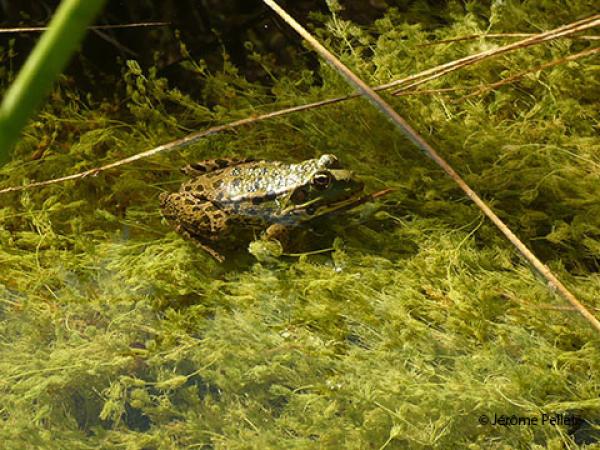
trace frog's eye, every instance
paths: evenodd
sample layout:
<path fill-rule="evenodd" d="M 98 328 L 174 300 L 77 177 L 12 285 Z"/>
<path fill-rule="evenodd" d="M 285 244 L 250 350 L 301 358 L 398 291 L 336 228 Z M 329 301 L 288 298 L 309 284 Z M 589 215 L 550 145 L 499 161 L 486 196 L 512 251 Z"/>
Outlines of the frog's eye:
<path fill-rule="evenodd" d="M 316 173 L 313 177 L 311 181 L 316 188 L 321 190 L 326 189 L 330 185 L 332 181 L 332 177 L 331 173 L 325 171 L 321 171 Z"/>

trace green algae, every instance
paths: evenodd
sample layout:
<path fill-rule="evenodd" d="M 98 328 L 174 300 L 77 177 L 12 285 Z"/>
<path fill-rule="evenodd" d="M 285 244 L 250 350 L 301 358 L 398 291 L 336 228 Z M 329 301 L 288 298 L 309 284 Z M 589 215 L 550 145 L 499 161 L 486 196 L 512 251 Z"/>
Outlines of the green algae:
<path fill-rule="evenodd" d="M 481 414 L 538 417 L 543 413 L 570 413 L 596 424 L 600 421 L 598 339 L 587 324 L 555 297 L 444 174 L 400 137 L 361 99 L 264 122 L 226 134 L 214 135 L 190 147 L 81 180 L 1 197 L 0 215 L 0 438 L 5 448 L 454 448 L 528 448 L 578 448 L 598 434 L 589 428 L 578 433 L 566 426 L 482 426 L 478 421 Z M 597 135 L 598 97 L 597 64 L 590 58 L 555 67 L 483 95 L 462 101 L 462 93 L 428 96 L 387 97 L 408 120 L 427 137 L 502 217 L 588 306 L 599 308 L 600 152 Z M 221 73 L 209 73 L 201 63 L 187 62 L 205 81 L 200 104 L 132 61 L 124 69 L 123 83 L 127 96 L 121 104 L 82 96 L 62 85 L 16 149 L 16 159 L 0 172 L 4 186 L 69 174 L 131 155 L 200 128 L 291 105 L 304 103 L 350 92 L 330 67 L 289 71 L 274 67 L 268 57 L 254 56 L 274 76 L 272 88 L 248 83 L 227 61 Z M 311 246 L 334 249 L 331 253 L 256 260 L 241 248 L 239 257 L 220 266 L 168 229 L 158 213 L 158 193 L 176 189 L 181 180 L 176 169 L 186 162 L 217 156 L 250 156 L 298 161 L 324 152 L 332 152 L 363 176 L 370 190 L 392 187 L 396 192 L 345 217 L 323 221 Z M 452 1 L 443 13 L 449 25 L 439 26 L 391 11 L 367 30 L 337 18 L 325 22 L 318 35 L 371 85 L 380 84 L 495 45 L 487 39 L 418 47 L 432 39 L 446 39 L 485 32 L 531 32 L 552 28 L 593 13 L 590 1 L 497 3 L 490 9 L 475 1 L 465 8 Z M 431 82 L 427 88 L 479 86 L 587 47 L 586 41 L 563 40 L 509 54 Z M 44 158 L 30 159 L 41 150 Z"/>

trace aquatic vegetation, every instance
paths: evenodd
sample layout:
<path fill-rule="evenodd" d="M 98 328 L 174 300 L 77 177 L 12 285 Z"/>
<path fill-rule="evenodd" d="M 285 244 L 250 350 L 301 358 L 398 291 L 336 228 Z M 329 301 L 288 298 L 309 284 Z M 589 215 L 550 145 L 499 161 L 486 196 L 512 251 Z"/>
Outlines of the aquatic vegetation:
<path fill-rule="evenodd" d="M 599 439 L 591 424 L 600 421 L 598 338 L 590 327 L 547 290 L 509 245 L 444 175 L 402 138 L 364 100 L 353 100 L 214 135 L 183 149 L 72 182 L 0 196 L 0 438 L 7 448 L 315 448 L 410 448 L 459 446 L 572 448 Z M 527 75 L 512 84 L 466 99 L 468 91 L 385 97 L 418 129 L 590 308 L 600 308 L 600 156 L 597 136 L 598 94 L 597 70 L 592 59 L 581 59 Z M 57 177 L 132 155 L 197 129 L 264 111 L 348 93 L 348 87 L 331 68 L 283 70 L 259 54 L 252 56 L 273 74 L 273 87 L 249 83 L 228 62 L 220 73 L 210 73 L 200 62 L 187 62 L 205 81 L 199 103 L 132 61 L 123 70 L 124 102 L 82 96 L 65 82 L 53 92 L 52 101 L 28 127 L 12 162 L 0 171 L 2 186 Z M 260 262 L 244 250 L 221 266 L 170 230 L 159 214 L 158 194 L 176 189 L 182 178 L 176 169 L 188 162 L 219 156 L 299 161 L 330 152 L 363 177 L 370 191 L 393 186 L 395 193 L 342 217 L 328 217 L 315 228 L 311 251 L 331 247 L 330 253 L 275 257 L 258 252 Z M 492 7 L 449 2 L 441 28 L 392 11 L 368 29 L 328 16 L 317 35 L 368 83 L 377 85 L 499 44 L 484 37 L 432 46 L 430 41 L 483 33 L 536 32 L 594 13 L 589 1 L 563 2 L 494 2 Z M 566 38 L 512 53 L 433 80 L 426 89 L 477 87 L 589 47 L 590 41 Z M 540 417 L 542 413 L 577 415 L 580 426 L 486 426 L 479 423 L 481 415 Z"/>
<path fill-rule="evenodd" d="M 82 1 L 78 0 L 65 0 L 59 6 L 47 31 L 41 38 L 9 90 L 5 93 L 0 106 L 0 164 L 8 159 L 10 150 L 18 138 L 20 132 L 50 90 L 54 81 L 58 77 L 85 33 L 87 27 L 101 8 L 105 0 Z"/>

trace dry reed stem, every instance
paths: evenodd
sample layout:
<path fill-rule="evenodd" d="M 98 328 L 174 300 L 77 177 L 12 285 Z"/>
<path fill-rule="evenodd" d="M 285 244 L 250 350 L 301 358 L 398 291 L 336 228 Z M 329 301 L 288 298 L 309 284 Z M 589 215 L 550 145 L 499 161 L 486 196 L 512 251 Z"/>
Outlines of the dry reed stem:
<path fill-rule="evenodd" d="M 600 47 L 596 47 L 561 58 L 548 62 L 527 70 L 523 71 L 494 83 L 482 86 L 475 91 L 457 100 L 459 102 L 471 97 L 482 94 L 495 89 L 504 85 L 512 83 L 531 73 L 533 73 L 568 62 L 600 53 Z"/>
<path fill-rule="evenodd" d="M 0 194 L 20 191 L 79 179 L 153 156 L 160 153 L 174 150 L 191 144 L 210 135 L 269 119 L 333 104 L 360 97 L 359 93 L 323 100 L 303 105 L 295 106 L 256 116 L 252 116 L 239 120 L 192 133 L 182 138 L 161 145 L 154 148 L 108 164 L 81 172 L 53 179 L 0 189 Z M 442 76 L 450 71 L 441 71 L 466 60 L 462 58 L 426 70 L 416 74 L 373 88 L 376 91 L 382 91 L 417 79 L 435 73 L 434 77 L 426 79 L 423 83 Z M 576 24 L 580 24 L 581 20 L 535 36 L 547 35 L 569 27 L 571 31 L 556 37 L 549 37 L 534 44 L 527 45 L 536 45 L 580 31 L 578 27 L 572 28 Z M 523 40 L 513 44 L 512 50 L 505 50 L 505 47 L 501 47 L 471 63 L 474 64 L 495 56 L 500 50 L 502 53 L 524 47 L 515 44 L 523 43 Z M 404 95 L 405 90 L 401 89 L 397 95 Z M 413 87 L 423 82 L 418 82 L 411 85 Z M 482 54 L 475 54 L 467 58 L 477 56 Z M 525 40 L 530 41 L 531 37 Z"/>
<path fill-rule="evenodd" d="M 90 30 L 100 30 L 123 29 L 136 28 L 155 27 L 159 27 L 171 25 L 171 22 L 141 22 L 137 23 L 124 24 L 106 25 L 101 25 L 91 26 L 87 28 Z M 15 28 L 0 28 L 0 34 L 29 33 L 42 32 L 48 29 L 48 27 L 17 27 Z"/>
<path fill-rule="evenodd" d="M 491 38 L 495 39 L 500 38 L 507 38 L 526 37 L 535 36 L 535 33 L 491 33 L 489 34 L 476 34 L 464 36 L 463 37 L 434 41 L 415 45 L 418 47 L 422 47 L 438 45 L 457 42 L 469 40 L 484 39 Z M 592 35 L 585 35 L 583 36 L 563 36 L 566 38 L 580 40 L 600 40 L 600 36 Z"/>
<path fill-rule="evenodd" d="M 446 172 L 464 192 L 498 228 L 520 253 L 546 280 L 550 289 L 556 291 L 565 299 L 600 333 L 600 322 L 562 283 L 545 264 L 540 261 L 531 250 L 527 247 L 460 176 L 419 133 L 395 111 L 388 103 L 321 44 L 303 27 L 276 3 L 272 0 L 262 0 L 267 5 L 310 44 L 315 50 L 322 57 L 342 75 L 350 85 L 352 85 L 368 99 L 379 111 L 389 118 L 406 137 L 429 156 L 434 162 Z"/>
<path fill-rule="evenodd" d="M 398 96 L 402 96 L 425 95 L 431 95 L 440 94 L 459 91 L 470 90 L 474 87 L 453 87 L 451 88 L 428 89 L 418 90 L 414 89 L 406 90 L 403 89 L 396 92 L 395 95 Z"/>
<path fill-rule="evenodd" d="M 508 52 L 527 47 L 570 35 L 574 33 L 600 25 L 600 13 L 588 18 L 577 21 L 571 23 L 546 32 L 541 33 L 514 43 L 488 50 L 475 54 L 438 66 L 415 75 L 404 80 L 400 80 L 384 85 L 388 87 L 396 86 L 410 82 L 402 88 L 407 89 L 432 80 L 446 74 L 488 58 L 497 56 Z M 392 92 L 395 96 L 400 90 Z"/>
<path fill-rule="evenodd" d="M 475 91 L 456 100 L 457 103 L 473 96 L 480 95 L 489 91 L 510 83 L 517 81 L 530 73 L 534 73 L 552 67 L 582 58 L 593 55 L 600 52 L 600 47 L 596 47 L 558 59 L 543 64 L 521 72 L 493 83 L 477 86 L 470 86 L 446 88 L 416 90 L 408 88 L 403 88 L 395 92 L 395 95 L 400 96 L 427 95 L 433 95 L 459 91 L 471 90 Z"/>

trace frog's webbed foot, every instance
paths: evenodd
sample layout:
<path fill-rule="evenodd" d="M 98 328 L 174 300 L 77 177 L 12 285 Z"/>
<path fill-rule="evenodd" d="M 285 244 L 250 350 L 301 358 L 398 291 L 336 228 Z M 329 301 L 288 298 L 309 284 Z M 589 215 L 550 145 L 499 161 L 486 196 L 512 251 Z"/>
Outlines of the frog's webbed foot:
<path fill-rule="evenodd" d="M 180 169 L 181 172 L 191 177 L 199 176 L 211 172 L 225 168 L 253 161 L 255 160 L 251 158 L 240 159 L 224 158 L 222 159 L 208 159 L 189 164 Z"/>
<path fill-rule="evenodd" d="M 200 248 L 211 256 L 221 264 L 226 258 L 214 249 L 201 241 L 197 236 L 191 233 L 179 224 L 175 226 L 175 231 L 191 241 L 195 245 Z"/>
<path fill-rule="evenodd" d="M 262 239 L 267 240 L 276 240 L 280 242 L 283 248 L 285 248 L 288 246 L 290 238 L 290 228 L 282 224 L 271 224 L 265 231 L 262 236 Z"/>

